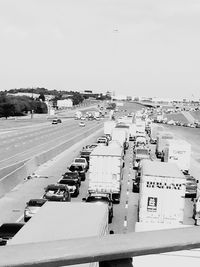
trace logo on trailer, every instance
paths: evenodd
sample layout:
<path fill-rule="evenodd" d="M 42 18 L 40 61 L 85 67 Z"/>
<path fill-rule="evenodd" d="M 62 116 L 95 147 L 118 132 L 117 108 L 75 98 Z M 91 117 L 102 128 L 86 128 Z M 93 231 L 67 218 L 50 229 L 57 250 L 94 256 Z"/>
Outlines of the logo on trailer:
<path fill-rule="evenodd" d="M 157 198 L 155 197 L 148 197 L 147 206 L 147 211 L 156 212 L 157 210 Z"/>

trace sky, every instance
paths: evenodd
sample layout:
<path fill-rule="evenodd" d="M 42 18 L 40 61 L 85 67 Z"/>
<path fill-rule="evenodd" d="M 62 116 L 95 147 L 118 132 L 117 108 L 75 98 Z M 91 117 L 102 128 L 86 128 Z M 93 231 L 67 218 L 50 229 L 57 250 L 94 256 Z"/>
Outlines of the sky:
<path fill-rule="evenodd" d="M 97 92 L 115 91 L 115 95 L 149 96 L 156 97 L 200 97 L 200 0 L 194 0 L 53 0 L 0 0 L 0 90 L 7 90 L 13 88 L 21 88 L 44 87 L 48 89 L 81 91 L 86 90 Z"/>

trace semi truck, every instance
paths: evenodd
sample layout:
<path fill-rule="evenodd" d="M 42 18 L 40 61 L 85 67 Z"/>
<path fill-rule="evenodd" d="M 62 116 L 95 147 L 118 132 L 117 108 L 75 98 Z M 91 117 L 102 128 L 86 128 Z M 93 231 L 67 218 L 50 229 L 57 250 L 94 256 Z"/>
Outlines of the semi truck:
<path fill-rule="evenodd" d="M 82 116 L 82 112 L 80 111 L 76 111 L 75 115 L 75 119 L 81 119 Z"/>
<path fill-rule="evenodd" d="M 191 144 L 184 140 L 180 139 L 176 140 L 172 139 L 167 141 L 166 146 L 164 149 L 164 162 L 175 162 L 181 171 L 189 173 L 190 167 L 191 149 Z"/>
<path fill-rule="evenodd" d="M 136 169 L 138 168 L 142 161 L 142 160 L 146 159 L 150 159 L 150 152 L 148 147 L 144 146 L 138 146 L 140 147 L 136 147 L 134 150 L 133 164 L 133 168 Z"/>
<path fill-rule="evenodd" d="M 112 135 L 112 131 L 114 128 L 116 124 L 115 121 L 111 120 L 113 121 L 105 121 L 104 124 L 104 134 L 107 135 L 111 136 Z"/>
<path fill-rule="evenodd" d="M 160 132 L 158 136 L 157 134 L 157 136 L 156 151 L 155 151 L 157 158 L 161 158 L 163 157 L 163 153 L 167 143 L 169 139 L 173 139 L 174 137 L 172 133 L 170 132 Z"/>
<path fill-rule="evenodd" d="M 122 177 L 123 173 L 124 162 L 123 157 L 124 159 L 123 149 L 120 144 L 113 141 L 107 146 L 101 146 L 97 147 L 91 152 L 90 156 L 89 179 L 89 184 L 88 191 L 89 193 L 93 192 L 100 193 L 110 193 L 114 202 L 118 203 L 120 202 L 121 184 Z"/>
<path fill-rule="evenodd" d="M 136 136 L 141 134 L 145 134 L 145 121 L 143 120 L 136 120 L 136 124 L 135 122 L 136 128 Z"/>
<path fill-rule="evenodd" d="M 46 202 L 40 209 L 9 242 L 8 245 L 25 244 L 32 243 L 43 242 L 81 238 L 86 237 L 99 236 L 104 236 L 108 234 L 108 207 L 106 204 L 84 203 L 85 202 L 80 203 L 76 202 L 72 203 L 68 203 Z M 89 263 L 85 264 L 72 265 L 75 266 L 86 267 L 98 266 L 98 263 Z"/>
<path fill-rule="evenodd" d="M 119 142 L 122 147 L 123 147 L 125 142 L 127 141 L 128 135 L 126 129 L 120 128 L 114 128 L 112 131 L 112 140 L 115 141 Z"/>
<path fill-rule="evenodd" d="M 156 144 L 157 142 L 157 137 L 159 133 L 164 131 L 164 127 L 161 125 L 159 125 L 152 123 L 150 129 L 150 143 L 152 144 Z"/>
<path fill-rule="evenodd" d="M 182 172 L 181 172 L 176 164 L 156 161 L 143 160 L 141 168 L 140 188 L 139 201 L 139 222 L 150 223 L 182 224 L 183 224 L 184 211 L 185 199 L 186 179 Z"/>

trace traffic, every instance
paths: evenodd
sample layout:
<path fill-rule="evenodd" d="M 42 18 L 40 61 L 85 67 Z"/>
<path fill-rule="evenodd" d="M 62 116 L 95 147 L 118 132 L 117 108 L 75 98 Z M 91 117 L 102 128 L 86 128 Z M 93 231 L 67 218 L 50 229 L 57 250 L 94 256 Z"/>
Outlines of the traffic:
<path fill-rule="evenodd" d="M 80 210 L 86 205 L 106 206 L 106 214 L 108 224 L 106 233 L 124 233 L 132 231 L 139 231 L 160 229 L 170 227 L 179 227 L 189 224 L 191 225 L 198 224 L 198 212 L 195 211 L 198 205 L 198 201 L 191 206 L 192 199 L 197 198 L 197 180 L 190 173 L 190 168 L 191 146 L 185 141 L 175 139 L 175 135 L 165 131 L 165 129 L 154 123 L 148 111 L 142 110 L 142 111 L 122 116 L 115 114 L 116 118 L 108 121 L 104 121 L 103 134 L 99 136 L 89 144 L 84 145 L 69 164 L 62 166 L 64 170 L 58 179 L 42 188 L 40 197 L 36 196 L 27 200 L 23 217 L 19 222 L 23 224 L 22 228 L 16 235 L 17 240 L 22 240 L 17 238 L 23 229 L 30 229 L 22 231 L 32 231 L 30 222 L 34 220 L 39 222 L 43 216 L 43 210 L 48 209 L 49 214 L 54 214 L 53 209 L 50 213 L 51 205 L 56 209 L 61 205 L 63 210 L 66 203 L 66 213 L 69 206 L 73 207 L 80 205 Z M 15 236 L 12 236 L 6 244 L 15 244 Z M 193 220 L 188 220 L 192 211 Z M 2 244 L 5 244 L 5 239 L 2 238 Z M 89 220 L 94 220 L 94 216 Z M 63 235 L 63 239 L 68 237 Z"/>

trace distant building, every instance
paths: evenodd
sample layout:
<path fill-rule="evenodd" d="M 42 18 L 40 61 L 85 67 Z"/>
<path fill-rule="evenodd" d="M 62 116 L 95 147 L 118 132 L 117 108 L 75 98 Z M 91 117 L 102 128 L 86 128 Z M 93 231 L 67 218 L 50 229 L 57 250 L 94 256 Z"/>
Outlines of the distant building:
<path fill-rule="evenodd" d="M 127 101 L 131 101 L 132 100 L 132 96 L 127 96 L 126 99 Z"/>
<path fill-rule="evenodd" d="M 73 105 L 73 103 L 71 99 L 65 99 L 61 100 L 57 100 L 57 107 L 60 108 L 71 108 Z"/>

